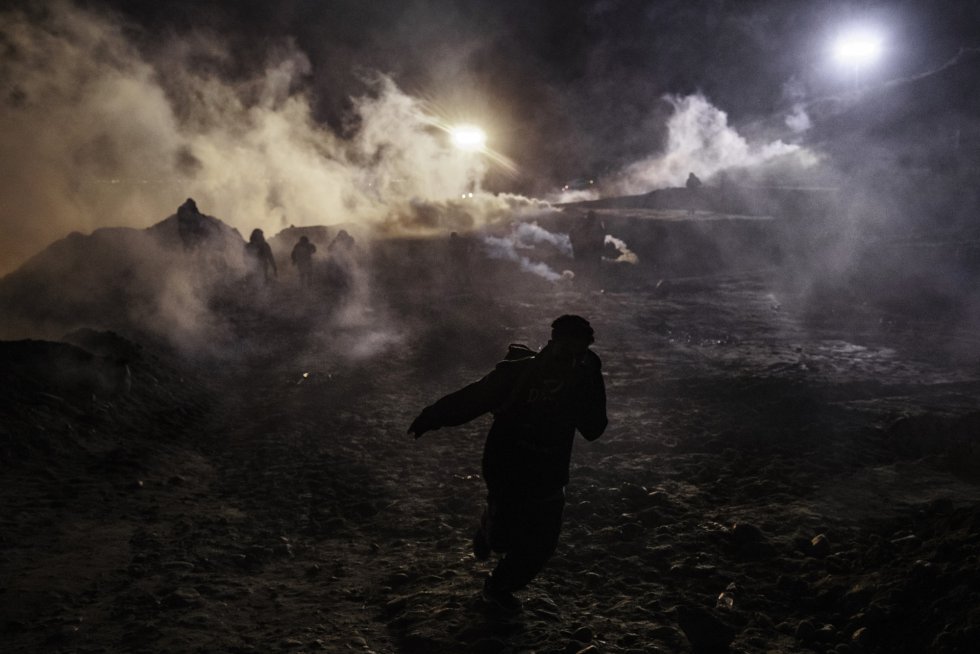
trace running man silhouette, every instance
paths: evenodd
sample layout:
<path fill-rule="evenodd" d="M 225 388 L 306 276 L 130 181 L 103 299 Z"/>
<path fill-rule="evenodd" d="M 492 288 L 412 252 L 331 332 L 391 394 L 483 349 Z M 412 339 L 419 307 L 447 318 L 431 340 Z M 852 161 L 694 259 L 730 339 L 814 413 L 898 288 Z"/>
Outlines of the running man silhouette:
<path fill-rule="evenodd" d="M 473 553 L 479 561 L 488 559 L 492 550 L 502 555 L 483 587 L 483 600 L 508 612 L 520 611 L 520 602 L 512 593 L 525 587 L 542 569 L 555 550 L 561 528 L 565 486 L 569 480 L 569 464 L 576 429 L 590 442 L 600 437 L 607 425 L 605 390 L 599 357 L 589 349 L 595 338 L 589 322 L 580 316 L 564 315 L 552 322 L 551 339 L 539 354 L 522 345 L 511 345 L 506 359 L 482 379 L 444 397 L 424 409 L 407 430 L 418 438 L 428 431 L 462 424 L 491 411 L 495 417 L 484 447 L 482 470 L 487 489 L 487 505 L 473 540 Z"/>
<path fill-rule="evenodd" d="M 297 268 L 300 280 L 300 285 L 305 288 L 309 288 L 312 284 L 313 270 L 312 256 L 317 250 L 316 246 L 310 242 L 308 237 L 303 235 L 294 247 L 291 253 L 291 261 Z"/>
<path fill-rule="evenodd" d="M 256 271 L 261 270 L 263 279 L 266 283 L 270 282 L 272 278 L 278 276 L 277 266 L 270 246 L 264 237 L 264 232 L 257 228 L 252 231 L 249 241 L 245 247 L 247 258 L 247 263 L 253 275 Z"/>

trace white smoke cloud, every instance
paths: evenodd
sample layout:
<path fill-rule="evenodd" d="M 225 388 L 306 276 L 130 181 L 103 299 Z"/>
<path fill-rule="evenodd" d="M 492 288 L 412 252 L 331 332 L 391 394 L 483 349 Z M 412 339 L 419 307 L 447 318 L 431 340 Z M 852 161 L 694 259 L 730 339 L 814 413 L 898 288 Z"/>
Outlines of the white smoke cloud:
<path fill-rule="evenodd" d="M 547 196 L 548 201 L 557 204 L 572 203 L 596 200 L 600 198 L 600 193 L 594 188 L 576 190 L 570 189 L 564 189 L 554 192 Z"/>
<path fill-rule="evenodd" d="M 727 114 L 713 105 L 703 96 L 699 94 L 686 96 L 669 96 L 665 98 L 673 105 L 673 113 L 667 123 L 668 137 L 664 152 L 633 164 L 626 169 L 619 184 L 620 192 L 637 193 L 670 186 L 681 186 L 692 171 L 702 178 L 706 178 L 725 169 L 753 167 L 769 162 L 777 158 L 792 155 L 805 159 L 811 156 L 803 147 L 778 140 L 767 142 L 750 142 L 729 125 Z"/>
<path fill-rule="evenodd" d="M 490 258 L 517 262 L 522 270 L 554 282 L 566 277 L 565 273 L 558 273 L 544 262 L 532 260 L 530 255 L 536 252 L 539 246 L 546 246 L 554 249 L 566 257 L 572 257 L 572 247 L 569 235 L 549 232 L 535 223 L 519 223 L 514 225 L 510 233 L 503 237 L 491 236 L 484 236 L 482 241 L 487 254 Z"/>
<path fill-rule="evenodd" d="M 622 263 L 635 264 L 639 263 L 639 257 L 631 250 L 623 240 L 608 234 L 604 238 L 605 243 L 613 246 L 619 254 L 614 261 L 618 263 Z"/>
<path fill-rule="evenodd" d="M 256 226 L 273 235 L 282 227 L 347 222 L 374 224 L 418 217 L 418 207 L 438 205 L 469 191 L 483 197 L 457 213 L 474 224 L 502 215 L 522 202 L 478 192 L 489 163 L 479 155 L 454 149 L 425 113 L 420 101 L 401 92 L 389 78 L 366 80 L 364 97 L 354 98 L 349 130 L 342 138 L 316 121 L 304 88 L 312 63 L 288 43 L 283 43 L 261 74 L 231 83 L 214 74 L 212 70 L 235 56 L 210 39 L 189 33 L 149 54 L 142 53 L 127 38 L 124 24 L 64 0 L 53 0 L 44 11 L 0 11 L 0 77 L 6 85 L 0 104 L 0 194 L 0 227 L 5 234 L 0 261 L 0 274 L 7 273 L 36 251 L 72 230 L 87 232 L 107 225 L 147 226 L 167 216 L 187 197 L 193 197 L 202 209 L 246 233 Z"/>
<path fill-rule="evenodd" d="M 566 257 L 573 257 L 573 251 L 569 234 L 551 232 L 541 227 L 536 223 L 518 223 L 512 233 L 516 247 L 523 249 L 533 249 L 538 245 L 546 244 L 554 247 Z"/>
<path fill-rule="evenodd" d="M 454 230 L 469 230 L 487 224 L 493 224 L 515 219 L 520 220 L 529 220 L 558 211 L 546 201 L 509 194 L 492 194 L 478 191 L 461 197 L 441 200 L 414 198 L 391 209 L 387 217 L 378 228 L 390 233 L 443 233 Z"/>
<path fill-rule="evenodd" d="M 812 122 L 803 105 L 799 104 L 794 106 L 792 113 L 785 117 L 785 124 L 793 131 L 797 133 L 805 132 L 811 128 Z"/>

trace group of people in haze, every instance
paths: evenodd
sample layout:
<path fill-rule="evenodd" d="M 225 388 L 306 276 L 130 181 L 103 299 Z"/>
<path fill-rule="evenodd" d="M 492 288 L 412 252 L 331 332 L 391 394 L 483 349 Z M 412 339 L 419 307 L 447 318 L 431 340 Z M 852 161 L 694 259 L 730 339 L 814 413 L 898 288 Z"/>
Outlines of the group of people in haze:
<path fill-rule="evenodd" d="M 265 239 L 263 231 L 257 228 L 252 231 L 245 249 L 249 278 L 260 279 L 267 283 L 278 277 L 278 268 L 270 245 Z M 313 256 L 317 251 L 316 245 L 312 243 L 306 235 L 302 235 L 292 249 L 290 258 L 298 273 L 301 287 L 308 288 L 312 287 L 314 276 L 314 265 Z M 354 238 L 345 230 L 341 229 L 327 248 L 328 252 L 345 259 L 349 258 L 354 246 Z"/>

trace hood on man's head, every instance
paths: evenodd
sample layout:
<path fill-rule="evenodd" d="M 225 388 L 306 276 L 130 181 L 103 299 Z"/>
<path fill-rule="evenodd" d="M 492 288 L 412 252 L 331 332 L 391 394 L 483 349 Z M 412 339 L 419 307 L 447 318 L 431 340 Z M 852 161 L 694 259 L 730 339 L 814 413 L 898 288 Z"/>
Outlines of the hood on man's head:
<path fill-rule="evenodd" d="M 594 342 L 594 331 L 589 322 L 581 316 L 568 314 L 559 317 L 551 324 L 552 330 L 551 337 L 553 340 L 566 338 L 568 339 L 583 340 L 590 344 Z"/>

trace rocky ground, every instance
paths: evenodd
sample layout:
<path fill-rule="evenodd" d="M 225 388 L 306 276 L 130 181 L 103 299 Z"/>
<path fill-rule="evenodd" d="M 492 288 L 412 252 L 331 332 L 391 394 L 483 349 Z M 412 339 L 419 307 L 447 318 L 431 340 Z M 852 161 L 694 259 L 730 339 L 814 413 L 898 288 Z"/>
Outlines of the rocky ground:
<path fill-rule="evenodd" d="M 98 333 L 74 335 L 79 350 L 100 356 L 96 381 L 47 377 L 24 361 L 43 356 L 25 344 L 6 344 L 4 376 L 0 438 L 0 643 L 4 652 L 691 652 L 966 652 L 980 637 L 980 486 L 980 348 L 969 330 L 920 318 L 908 321 L 858 306 L 812 306 L 764 272 L 681 279 L 656 289 L 655 280 L 619 282 L 613 269 L 602 283 L 479 287 L 476 292 L 388 281 L 383 315 L 354 315 L 318 333 L 322 308 L 238 307 L 244 347 L 237 359 L 192 359 Z M 542 346 L 550 320 L 565 311 L 583 313 L 595 324 L 609 395 L 610 428 L 600 441 L 575 446 L 562 543 L 543 575 L 522 596 L 524 612 L 505 616 L 480 602 L 478 591 L 491 563 L 475 562 L 468 545 L 484 493 L 478 465 L 487 419 L 410 440 L 405 428 L 423 405 L 488 371 L 512 340 Z M 128 362 L 128 377 L 113 376 L 121 353 Z M 41 357 L 83 357 L 72 350 Z"/>

